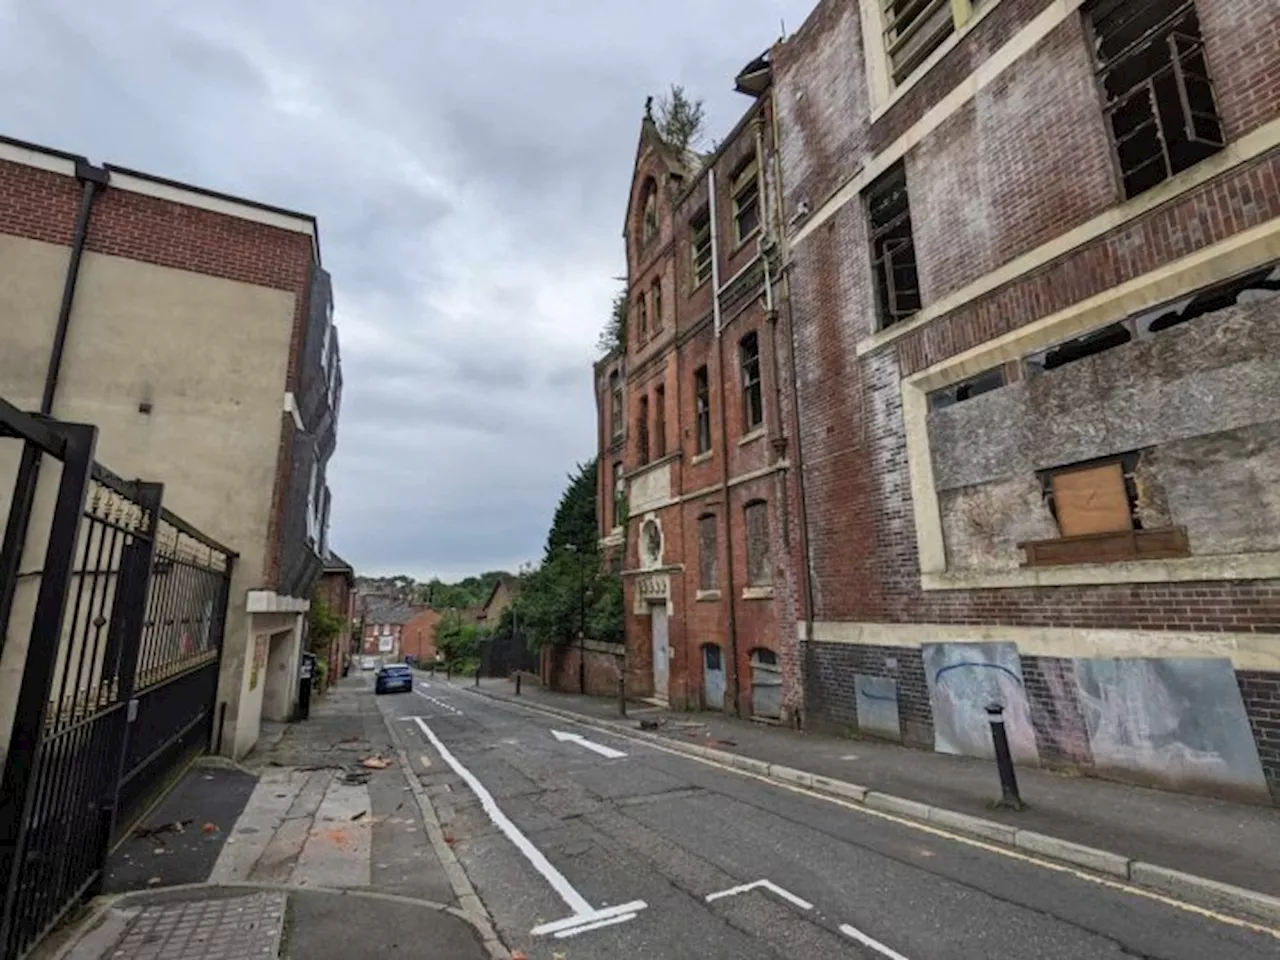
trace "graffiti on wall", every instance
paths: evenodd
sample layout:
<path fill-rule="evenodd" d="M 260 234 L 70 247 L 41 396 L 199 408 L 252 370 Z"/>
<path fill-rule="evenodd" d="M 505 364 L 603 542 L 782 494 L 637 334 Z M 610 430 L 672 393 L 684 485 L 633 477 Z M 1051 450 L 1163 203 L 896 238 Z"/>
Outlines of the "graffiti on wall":
<path fill-rule="evenodd" d="M 1209 788 L 1267 802 L 1269 793 L 1230 659 L 1224 658 L 1161 659 L 1077 659 L 1075 665 L 1079 703 L 1097 770 L 1115 775 L 1132 775 L 1179 789 L 1197 791 Z"/>
<path fill-rule="evenodd" d="M 902 739 L 899 714 L 897 684 L 892 678 L 855 674 L 855 691 L 858 728 L 861 733 L 890 740 L 898 741 Z"/>
<path fill-rule="evenodd" d="M 996 703 L 1003 705 L 1006 731 L 1015 761 L 1036 764 L 1039 760 L 1017 645 L 1011 642 L 923 644 L 922 654 L 934 723 L 935 748 L 938 752 L 991 759 L 994 755 L 987 706 Z"/>

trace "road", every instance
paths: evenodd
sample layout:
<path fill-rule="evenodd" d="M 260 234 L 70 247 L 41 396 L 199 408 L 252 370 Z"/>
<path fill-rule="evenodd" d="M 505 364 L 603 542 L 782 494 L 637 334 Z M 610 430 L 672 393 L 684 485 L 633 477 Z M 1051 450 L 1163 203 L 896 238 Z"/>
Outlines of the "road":
<path fill-rule="evenodd" d="M 866 958 L 870 960 L 1100 960 L 1110 958 L 1247 960 L 1280 957 L 1280 931 L 1268 931 L 1102 878 L 778 785 L 641 742 L 574 725 L 441 682 L 420 682 L 413 693 L 379 697 L 379 707 L 401 741 L 435 806 L 449 841 L 507 946 L 530 957 L 557 960 L 604 957 L 685 958 Z"/>

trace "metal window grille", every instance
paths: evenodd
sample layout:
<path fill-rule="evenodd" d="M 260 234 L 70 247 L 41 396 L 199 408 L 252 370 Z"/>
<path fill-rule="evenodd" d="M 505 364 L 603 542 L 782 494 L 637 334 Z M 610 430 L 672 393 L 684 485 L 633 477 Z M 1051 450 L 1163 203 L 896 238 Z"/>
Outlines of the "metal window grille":
<path fill-rule="evenodd" d="M 899 163 L 871 187 L 867 195 L 873 262 L 882 329 L 908 318 L 922 307 L 904 165 Z"/>
<path fill-rule="evenodd" d="M 1105 112 L 1127 197 L 1136 196 L 1221 150 L 1226 142 L 1208 69 L 1197 11 L 1191 0 L 1102 0 L 1088 7 L 1087 18 L 1094 41 L 1098 80 L 1106 97 Z"/>
<path fill-rule="evenodd" d="M 699 285 L 711 277 L 712 269 L 711 225 L 708 212 L 704 213 L 692 222 L 691 251 L 691 257 L 694 286 Z"/>

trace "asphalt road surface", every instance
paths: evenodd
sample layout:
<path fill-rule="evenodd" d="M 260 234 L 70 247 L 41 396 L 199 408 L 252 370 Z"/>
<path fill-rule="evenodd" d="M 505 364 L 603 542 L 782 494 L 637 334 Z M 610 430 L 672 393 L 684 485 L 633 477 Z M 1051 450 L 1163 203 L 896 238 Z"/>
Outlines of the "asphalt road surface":
<path fill-rule="evenodd" d="M 847 957 L 887 960 L 1101 960 L 1105 958 L 1159 958 L 1163 960 L 1277 960 L 1280 934 L 1099 877 L 779 786 L 644 743 L 584 728 L 436 682 L 419 682 L 415 692 L 377 698 L 434 804 L 452 847 L 507 945 L 531 958 L 786 958 L 790 960 Z"/>

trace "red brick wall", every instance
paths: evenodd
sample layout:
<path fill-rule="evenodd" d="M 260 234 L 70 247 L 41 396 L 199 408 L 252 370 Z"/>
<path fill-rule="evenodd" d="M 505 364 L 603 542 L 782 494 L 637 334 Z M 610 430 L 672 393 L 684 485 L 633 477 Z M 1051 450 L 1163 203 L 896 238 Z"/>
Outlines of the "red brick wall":
<path fill-rule="evenodd" d="M 619 644 L 616 653 L 604 645 L 591 644 L 586 651 L 586 668 L 585 675 L 587 695 L 605 697 L 618 695 L 619 668 L 620 660 L 617 654 L 622 653 L 625 648 Z M 543 648 L 543 683 L 551 689 L 563 692 L 580 693 L 579 674 L 580 653 L 577 645 L 562 645 L 551 645 Z M 628 683 L 628 697 L 634 693 Z"/>
<path fill-rule="evenodd" d="M 429 608 L 420 612 L 407 622 L 402 629 L 402 645 L 401 654 L 402 658 L 416 657 L 419 662 L 434 662 L 436 655 L 435 629 L 441 618 L 440 612 Z"/>
<path fill-rule="evenodd" d="M 1228 140 L 1233 140 L 1280 115 L 1280 6 L 1270 0 L 1197 0 L 1197 6 L 1219 110 L 1224 118 Z"/>

